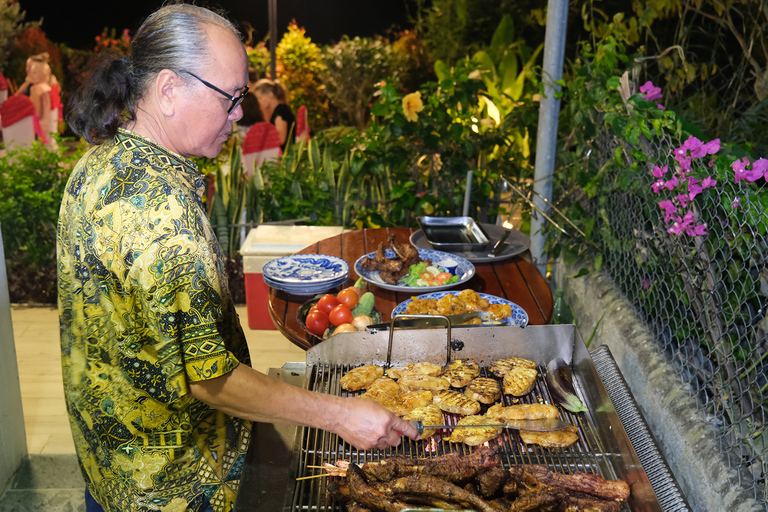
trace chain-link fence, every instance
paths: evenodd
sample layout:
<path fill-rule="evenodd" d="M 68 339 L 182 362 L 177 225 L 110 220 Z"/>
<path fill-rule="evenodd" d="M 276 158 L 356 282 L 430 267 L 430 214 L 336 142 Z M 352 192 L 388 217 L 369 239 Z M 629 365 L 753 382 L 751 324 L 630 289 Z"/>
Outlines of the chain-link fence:
<path fill-rule="evenodd" d="M 593 199 L 589 205 L 598 223 L 593 232 L 604 259 L 603 266 L 631 302 L 694 395 L 717 435 L 722 456 L 738 473 L 741 485 L 768 507 L 768 282 L 768 191 L 763 191 L 765 179 L 735 181 L 736 172 L 722 174 L 716 178 L 706 159 L 693 160 L 691 171 L 714 175 L 695 196 L 680 197 L 677 189 L 665 185 L 684 176 L 674 155 L 675 145 L 669 137 L 662 137 L 640 149 L 648 158 L 648 173 L 638 173 L 637 182 L 622 191 L 610 186 L 613 191 Z M 600 158 L 599 166 L 615 156 L 619 141 L 605 133 L 598 138 L 593 158 Z M 693 191 L 703 183 L 694 181 Z M 630 163 L 632 153 L 624 152 Z"/>

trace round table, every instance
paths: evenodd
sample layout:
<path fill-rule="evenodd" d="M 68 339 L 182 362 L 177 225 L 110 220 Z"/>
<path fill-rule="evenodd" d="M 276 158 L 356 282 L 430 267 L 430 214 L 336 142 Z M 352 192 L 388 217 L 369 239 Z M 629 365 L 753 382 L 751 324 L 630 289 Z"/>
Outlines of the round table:
<path fill-rule="evenodd" d="M 553 307 L 552 293 L 545 279 L 533 265 L 519 256 L 487 263 L 474 263 L 477 273 L 459 289 L 472 289 L 478 292 L 498 296 L 514 302 L 525 310 L 529 318 L 529 325 L 543 325 L 549 322 Z M 344 285 L 327 293 L 332 293 L 354 284 L 358 277 L 353 269 L 355 261 L 363 255 L 375 251 L 381 242 L 386 242 L 388 234 L 394 234 L 399 242 L 408 244 L 411 234 L 418 229 L 404 228 L 382 228 L 349 231 L 320 241 L 301 250 L 297 254 L 325 254 L 340 257 L 350 264 L 350 277 Z M 307 349 L 323 341 L 306 332 L 297 320 L 297 313 L 301 305 L 311 297 L 295 296 L 273 288 L 269 288 L 269 313 L 277 329 L 297 346 Z M 410 298 L 414 294 L 387 290 L 367 282 L 367 290 L 375 294 L 375 308 L 382 313 L 383 321 L 391 321 L 391 311 L 401 302 Z"/>

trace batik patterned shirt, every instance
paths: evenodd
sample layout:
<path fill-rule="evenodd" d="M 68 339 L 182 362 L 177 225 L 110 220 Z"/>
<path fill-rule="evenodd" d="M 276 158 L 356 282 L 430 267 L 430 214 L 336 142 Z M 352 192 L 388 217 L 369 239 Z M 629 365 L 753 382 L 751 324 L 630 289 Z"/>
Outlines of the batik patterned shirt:
<path fill-rule="evenodd" d="M 90 149 L 72 171 L 61 207 L 57 237 L 58 288 L 64 391 L 78 459 L 91 495 L 108 511 L 197 511 L 205 495 L 217 512 L 232 510 L 251 431 L 249 422 L 227 416 L 190 396 L 188 383 L 221 377 L 241 363 L 250 364 L 246 343 L 227 285 L 223 259 L 201 200 L 205 182 L 194 163 L 122 128 L 113 140 Z"/>

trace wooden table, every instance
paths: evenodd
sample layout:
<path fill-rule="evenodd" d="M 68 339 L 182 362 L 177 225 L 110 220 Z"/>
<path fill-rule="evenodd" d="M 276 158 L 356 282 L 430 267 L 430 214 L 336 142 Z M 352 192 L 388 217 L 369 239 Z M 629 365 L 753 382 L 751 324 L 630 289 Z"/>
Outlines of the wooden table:
<path fill-rule="evenodd" d="M 548 324 L 553 308 L 552 294 L 544 278 L 532 264 L 517 256 L 492 263 L 474 263 L 477 274 L 457 290 L 469 288 L 478 292 L 498 296 L 516 303 L 528 313 L 530 326 Z M 340 257 L 350 264 L 350 279 L 340 289 L 353 285 L 358 277 L 353 268 L 355 261 L 360 257 L 377 249 L 379 243 L 386 242 L 387 234 L 394 234 L 400 243 L 410 243 L 409 238 L 414 229 L 408 228 L 381 228 L 346 232 L 320 241 L 301 250 L 299 254 L 325 254 Z M 269 313 L 278 330 L 299 347 L 307 349 L 322 341 L 304 330 L 297 320 L 297 311 L 309 297 L 294 296 L 282 291 L 269 288 Z M 400 303 L 415 294 L 387 290 L 367 282 L 367 290 L 376 295 L 375 308 L 382 313 L 383 321 L 391 320 L 391 311 Z"/>

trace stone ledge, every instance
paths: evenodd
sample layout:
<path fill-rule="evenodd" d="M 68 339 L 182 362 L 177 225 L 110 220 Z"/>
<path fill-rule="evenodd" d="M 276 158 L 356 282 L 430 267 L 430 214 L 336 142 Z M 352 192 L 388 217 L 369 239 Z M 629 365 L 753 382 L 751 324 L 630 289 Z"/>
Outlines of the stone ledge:
<path fill-rule="evenodd" d="M 576 275 L 582 266 L 567 266 L 560 260 L 557 264 L 556 286 L 564 290 L 566 300 L 571 306 L 580 325 L 579 330 L 584 340 L 588 340 L 598 322 L 603 318 L 592 342 L 591 349 L 607 344 L 616 361 L 691 508 L 696 511 L 765 512 L 765 507 L 757 502 L 750 491 L 740 488 L 737 474 L 719 454 L 717 436 L 704 415 L 697 409 L 695 400 L 688 392 L 689 386 L 683 382 L 670 362 L 666 360 L 652 335 L 645 327 L 626 298 L 606 274 L 593 272 L 583 277 L 570 279 L 562 276 Z"/>

